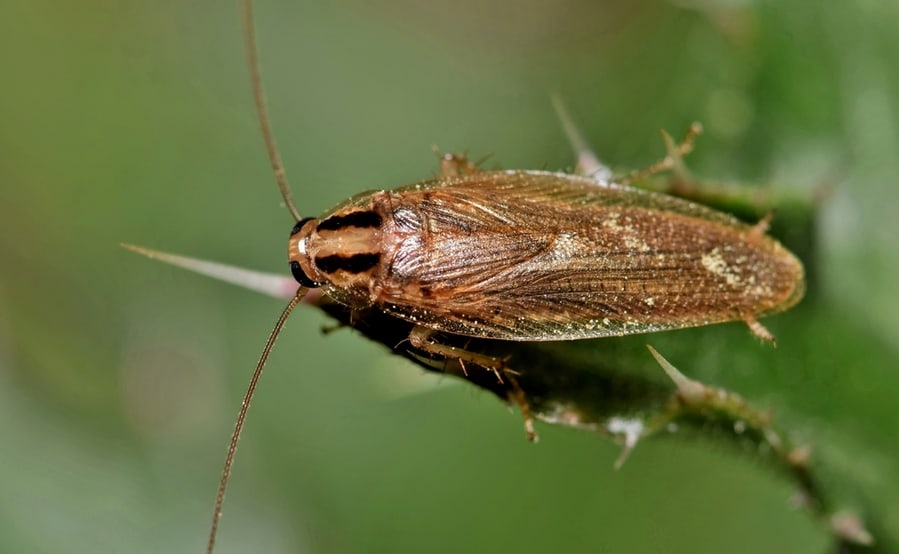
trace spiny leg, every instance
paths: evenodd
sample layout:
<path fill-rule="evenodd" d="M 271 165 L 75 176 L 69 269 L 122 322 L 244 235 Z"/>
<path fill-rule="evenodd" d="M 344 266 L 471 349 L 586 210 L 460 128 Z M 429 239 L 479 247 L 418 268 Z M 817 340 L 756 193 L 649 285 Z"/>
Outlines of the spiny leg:
<path fill-rule="evenodd" d="M 355 328 L 358 322 L 364 320 L 366 309 L 350 309 L 346 321 L 340 320 L 320 326 L 320 330 L 323 335 L 329 335 L 343 329 L 351 329 Z"/>
<path fill-rule="evenodd" d="M 776 346 L 776 338 L 771 332 L 752 315 L 747 315 L 742 318 L 752 334 L 761 340 Z"/>
<path fill-rule="evenodd" d="M 437 333 L 435 330 L 420 326 L 415 326 L 409 334 L 409 341 L 412 346 L 429 354 L 438 356 L 448 359 L 480 366 L 492 372 L 496 377 L 499 383 L 504 383 L 503 376 L 506 370 L 504 361 L 502 359 L 474 352 L 458 347 L 438 342 L 434 338 Z"/>
<path fill-rule="evenodd" d="M 536 442 L 538 437 L 534 427 L 533 419 L 527 397 L 515 378 L 514 372 L 507 367 L 504 359 L 495 357 L 439 342 L 435 339 L 436 331 L 422 326 L 415 326 L 409 334 L 409 342 L 415 348 L 431 356 L 435 356 L 458 363 L 463 375 L 467 376 L 468 372 L 467 365 L 474 365 L 479 366 L 493 373 L 500 384 L 509 384 L 508 400 L 518 406 L 524 419 L 524 426 L 529 441 Z"/>
<path fill-rule="evenodd" d="M 443 153 L 436 145 L 432 145 L 432 151 L 437 155 L 440 162 L 440 177 L 452 177 L 481 172 L 480 166 L 490 157 L 490 153 L 473 162 L 467 158 L 467 154 L 449 153 Z"/>
<path fill-rule="evenodd" d="M 348 323 L 338 321 L 333 323 L 324 324 L 320 326 L 320 331 L 322 335 L 330 335 L 344 329 L 352 329 L 353 327 Z"/>
<path fill-rule="evenodd" d="M 743 315 L 742 319 L 746 324 L 749 329 L 756 337 L 765 342 L 776 345 L 776 338 L 771 332 L 752 315 Z M 765 216 L 760 219 L 754 226 L 750 228 L 747 234 L 750 240 L 760 240 L 768 232 L 773 216 L 773 212 L 768 212 Z"/>
<path fill-rule="evenodd" d="M 760 219 L 753 226 L 748 233 L 749 239 L 758 240 L 765 236 L 769 229 L 774 216 L 774 212 L 769 211 Z"/>

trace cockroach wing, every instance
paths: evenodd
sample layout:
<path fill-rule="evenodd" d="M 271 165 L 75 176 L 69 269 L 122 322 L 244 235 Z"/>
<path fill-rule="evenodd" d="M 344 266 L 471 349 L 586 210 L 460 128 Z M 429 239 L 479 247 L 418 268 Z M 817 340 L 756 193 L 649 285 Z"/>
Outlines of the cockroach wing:
<path fill-rule="evenodd" d="M 559 340 L 633 334 L 756 317 L 785 310 L 800 299 L 804 287 L 802 264 L 775 240 L 725 214 L 677 198 L 622 186 L 602 187 L 588 179 L 565 174 L 531 171 L 477 173 L 427 182 L 370 196 L 373 206 L 384 214 L 382 262 L 370 295 L 377 306 L 391 314 L 439 331 L 478 337 L 526 341 Z"/>

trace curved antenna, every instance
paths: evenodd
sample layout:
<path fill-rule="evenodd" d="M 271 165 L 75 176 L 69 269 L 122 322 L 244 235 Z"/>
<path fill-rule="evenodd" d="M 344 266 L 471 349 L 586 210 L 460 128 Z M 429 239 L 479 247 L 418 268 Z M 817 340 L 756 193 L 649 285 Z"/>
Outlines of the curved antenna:
<path fill-rule="evenodd" d="M 268 155 L 282 197 L 293 218 L 298 222 L 302 218 L 294 203 L 285 172 L 271 127 L 266 104 L 265 94 L 262 83 L 260 67 L 255 36 L 255 29 L 253 17 L 252 0 L 241 0 L 242 16 L 247 63 L 250 75 L 256 110 Z"/>
<path fill-rule="evenodd" d="M 243 428 L 251 401 L 264 367 L 276 341 L 284 325 L 293 309 L 298 305 L 309 289 L 299 287 L 295 295 L 283 310 L 266 342 L 256 366 L 244 396 L 231 438 L 228 451 L 220 480 L 207 546 L 207 554 L 213 554 L 218 527 L 221 519 L 223 502 L 241 432 Z"/>

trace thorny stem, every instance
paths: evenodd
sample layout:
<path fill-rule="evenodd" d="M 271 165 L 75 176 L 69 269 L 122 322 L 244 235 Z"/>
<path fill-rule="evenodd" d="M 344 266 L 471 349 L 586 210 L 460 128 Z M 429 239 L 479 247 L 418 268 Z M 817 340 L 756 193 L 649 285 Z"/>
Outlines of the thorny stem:
<path fill-rule="evenodd" d="M 774 427 L 770 413 L 761 411 L 750 404 L 738 394 L 716 387 L 703 384 L 684 376 L 651 346 L 646 346 L 675 384 L 677 390 L 667 403 L 663 410 L 648 420 L 643 436 L 647 437 L 668 431 L 672 426 L 682 422 L 698 421 L 704 426 L 719 424 L 730 427 L 729 431 L 738 438 L 742 437 L 756 445 L 769 448 L 774 458 L 797 485 L 797 504 L 807 509 L 821 519 L 826 519 L 829 528 L 837 542 L 838 551 L 844 551 L 856 545 L 870 546 L 874 540 L 858 517 L 846 512 L 836 512 L 826 496 L 811 469 L 811 447 L 807 445 L 793 445 L 785 439 L 785 435 Z"/>
<path fill-rule="evenodd" d="M 702 132 L 702 125 L 695 121 L 688 129 L 680 143 L 675 143 L 670 135 L 665 130 L 661 131 L 666 144 L 667 156 L 643 169 L 635 171 L 620 177 L 614 178 L 615 182 L 628 185 L 661 173 L 671 170 L 677 170 L 682 164 L 682 158 L 693 152 L 695 141 Z"/>

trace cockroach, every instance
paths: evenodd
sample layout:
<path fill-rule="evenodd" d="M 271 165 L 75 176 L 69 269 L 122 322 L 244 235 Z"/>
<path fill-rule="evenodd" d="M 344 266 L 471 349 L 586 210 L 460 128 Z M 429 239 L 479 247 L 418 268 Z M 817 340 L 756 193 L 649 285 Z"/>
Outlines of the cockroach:
<path fill-rule="evenodd" d="M 629 186 L 626 180 L 615 180 L 596 163 L 589 176 L 532 170 L 481 171 L 462 157 L 444 156 L 441 177 L 394 189 L 361 193 L 317 217 L 303 218 L 293 202 L 267 114 L 256 47 L 251 0 L 241 0 L 248 63 L 258 119 L 280 192 L 295 221 L 288 243 L 288 263 L 299 288 L 275 324 L 253 373 L 234 428 L 218 490 L 207 550 L 213 551 L 227 483 L 250 402 L 271 349 L 290 313 L 312 288 L 359 315 L 372 311 L 410 324 L 409 344 L 422 355 L 486 369 L 514 384 L 514 375 L 506 372 L 503 360 L 448 344 L 447 336 L 510 341 L 560 341 L 646 333 L 732 321 L 744 321 L 755 335 L 770 342 L 774 338 L 757 320 L 796 305 L 804 293 L 804 271 L 799 259 L 766 233 L 767 220 L 751 226 L 723 213 L 686 200 Z M 523 394 L 520 403 L 530 438 L 535 438 Z M 651 172 L 671 165 L 671 155 L 663 165 L 650 167 Z M 690 141 L 683 141 L 682 152 L 690 149 Z"/>

